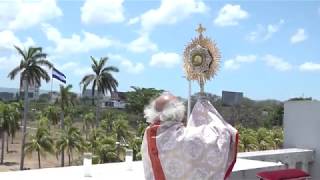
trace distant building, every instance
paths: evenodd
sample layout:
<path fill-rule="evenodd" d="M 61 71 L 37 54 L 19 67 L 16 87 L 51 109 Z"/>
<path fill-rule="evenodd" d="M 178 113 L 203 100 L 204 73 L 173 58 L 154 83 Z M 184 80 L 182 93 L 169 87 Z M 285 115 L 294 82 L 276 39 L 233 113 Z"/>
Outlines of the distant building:
<path fill-rule="evenodd" d="M 234 126 L 237 120 L 239 120 L 240 109 L 240 105 L 243 98 L 243 94 L 244 93 L 240 92 L 222 91 L 222 105 L 230 108 L 231 112 L 231 113 L 229 117 L 225 117 L 225 120 L 230 124 Z"/>
<path fill-rule="evenodd" d="M 226 91 L 222 91 L 222 101 L 223 105 L 228 106 L 236 106 L 240 105 L 241 101 L 243 98 L 243 93 L 241 92 L 236 92 Z"/>
<path fill-rule="evenodd" d="M 5 101 L 10 101 L 16 99 L 15 94 L 10 92 L 0 92 L 0 100 Z"/>
<path fill-rule="evenodd" d="M 107 98 L 102 104 L 103 107 L 108 107 L 120 109 L 124 109 L 125 108 L 127 103 L 126 102 L 126 96 L 125 92 L 113 92 L 112 94 L 111 92 L 111 97 Z"/>
<path fill-rule="evenodd" d="M 100 98 L 101 106 L 102 107 L 107 107 L 119 109 L 124 109 L 126 105 L 126 99 L 125 92 L 115 92 L 111 93 L 111 96 L 102 95 Z M 86 89 L 86 90 L 82 92 L 82 98 L 88 98 L 92 99 L 92 90 L 90 89 Z M 97 95 L 97 93 L 99 92 L 95 91 L 95 95 Z"/>

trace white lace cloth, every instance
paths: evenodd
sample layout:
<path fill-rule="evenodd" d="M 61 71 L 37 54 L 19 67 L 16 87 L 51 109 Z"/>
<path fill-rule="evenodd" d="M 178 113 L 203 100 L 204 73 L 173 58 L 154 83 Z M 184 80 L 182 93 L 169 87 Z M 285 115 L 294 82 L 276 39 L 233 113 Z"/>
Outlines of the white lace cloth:
<path fill-rule="evenodd" d="M 197 101 L 185 128 L 181 122 L 166 121 L 168 122 L 161 122 L 156 134 L 156 144 L 158 151 L 158 156 L 160 160 L 164 175 L 166 180 L 204 180 L 208 179 L 213 180 L 223 180 L 229 168 L 234 160 L 236 152 L 236 138 L 237 130 L 223 120 L 221 116 L 209 101 L 201 99 Z M 142 149 L 145 178 L 148 180 L 155 180 L 150 158 L 148 152 L 148 148 L 147 133 L 145 133 L 142 145 Z"/>

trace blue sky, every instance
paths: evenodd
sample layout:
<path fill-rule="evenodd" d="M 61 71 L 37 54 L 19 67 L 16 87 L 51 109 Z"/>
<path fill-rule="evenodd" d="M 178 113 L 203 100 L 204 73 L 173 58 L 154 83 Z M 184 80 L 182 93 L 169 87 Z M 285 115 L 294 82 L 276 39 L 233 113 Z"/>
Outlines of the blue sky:
<path fill-rule="evenodd" d="M 182 67 L 182 54 L 185 46 L 196 34 L 194 30 L 200 22 L 207 28 L 206 35 L 215 40 L 222 54 L 220 69 L 216 77 L 206 85 L 205 90 L 212 93 L 220 95 L 222 90 L 237 91 L 243 91 L 246 96 L 253 99 L 274 99 L 285 100 L 292 97 L 301 96 L 320 98 L 320 86 L 319 82 L 320 72 L 320 2 L 314 1 L 301 2 L 297 1 L 264 2 L 242 1 L 164 0 L 158 1 L 146 0 L 142 1 L 126 0 L 86 0 L 82 1 L 68 0 L 31 0 L 27 1 L 19 0 L 0 0 L 0 87 L 18 87 L 19 80 L 12 81 L 7 78 L 8 72 L 19 63 L 19 58 L 13 48 L 14 44 L 21 47 L 36 46 L 42 46 L 49 55 L 48 59 L 61 71 L 67 76 L 67 82 L 73 85 L 75 91 L 79 91 L 79 82 L 84 75 L 90 72 L 90 55 L 99 58 L 106 55 L 110 58 L 107 64 L 117 66 L 121 71 L 115 75 L 119 82 L 119 91 L 125 91 L 130 90 L 130 86 L 151 87 L 168 90 L 182 97 L 187 97 L 187 84 Z M 193 92 L 198 91 L 198 84 L 193 82 Z M 43 83 L 42 89 L 50 89 L 50 84 Z M 60 82 L 54 81 L 53 89 L 57 89 Z"/>

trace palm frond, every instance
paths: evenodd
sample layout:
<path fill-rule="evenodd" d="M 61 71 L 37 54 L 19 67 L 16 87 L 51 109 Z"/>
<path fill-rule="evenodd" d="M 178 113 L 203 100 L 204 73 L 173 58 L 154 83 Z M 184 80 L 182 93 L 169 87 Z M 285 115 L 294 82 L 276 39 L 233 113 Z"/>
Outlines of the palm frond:
<path fill-rule="evenodd" d="M 95 78 L 95 75 L 93 74 L 87 74 L 89 75 L 85 75 L 82 79 L 80 83 L 84 85 L 85 86 L 86 86 L 92 82 Z"/>
<path fill-rule="evenodd" d="M 14 45 L 15 48 L 18 52 L 23 58 L 23 59 L 27 59 L 26 55 L 26 51 L 25 53 L 22 49 L 21 51 L 21 47 L 20 49 L 19 47 Z"/>
<path fill-rule="evenodd" d="M 12 80 L 15 78 L 18 73 L 22 70 L 20 66 L 15 67 L 8 75 L 8 79 L 9 78 Z"/>
<path fill-rule="evenodd" d="M 110 66 L 103 68 L 102 73 L 107 72 L 119 72 L 119 69 L 117 67 L 113 66 Z"/>
<path fill-rule="evenodd" d="M 47 60 L 41 59 L 42 60 L 38 60 L 36 63 L 37 65 L 44 66 L 49 68 L 53 68 L 53 64 Z"/>

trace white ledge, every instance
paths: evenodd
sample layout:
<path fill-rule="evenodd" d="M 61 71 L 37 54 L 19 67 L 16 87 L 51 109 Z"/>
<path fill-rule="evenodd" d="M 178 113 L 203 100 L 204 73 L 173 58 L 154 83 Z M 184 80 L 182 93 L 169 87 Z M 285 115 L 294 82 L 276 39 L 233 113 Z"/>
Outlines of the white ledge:
<path fill-rule="evenodd" d="M 88 178 L 84 177 L 84 171 L 82 166 L 75 166 L 60 168 L 50 168 L 22 171 L 0 172 L 0 179 L 21 179 L 44 180 L 59 180 L 70 179 L 81 180 L 85 179 L 89 180 L 103 180 L 110 179 L 125 180 L 129 179 L 138 180 L 143 180 L 144 178 L 143 166 L 141 161 L 132 162 L 131 170 L 128 170 L 128 165 L 125 163 L 111 163 L 95 165 L 92 166 L 92 177 Z M 290 167 L 295 167 L 297 162 L 303 162 L 302 168 L 307 171 L 309 163 L 314 160 L 314 151 L 302 149 L 293 148 L 291 149 L 284 149 L 252 152 L 238 153 L 238 158 L 231 175 L 230 180 L 241 180 L 256 179 L 256 173 L 262 171 L 286 168 L 284 164 Z"/>
<path fill-rule="evenodd" d="M 0 179 L 22 179 L 43 180 L 62 180 L 68 178 L 68 179 L 81 180 L 83 179 L 98 180 L 114 179 L 121 180 L 133 179 L 136 180 L 143 180 L 144 178 L 143 166 L 141 161 L 137 161 L 132 163 L 132 169 L 128 171 L 128 167 L 126 163 L 111 163 L 95 165 L 92 166 L 92 177 L 88 178 L 84 177 L 83 170 L 83 166 L 75 166 L 60 168 L 48 168 L 36 170 L 18 171 L 4 172 L 0 173 Z M 242 159 L 238 158 L 234 168 L 232 172 L 237 172 L 254 170 L 263 168 L 280 167 L 283 165 L 280 163 L 266 162 L 254 160 Z"/>
<path fill-rule="evenodd" d="M 238 153 L 238 155 L 237 156 L 241 158 L 249 158 L 254 157 L 269 156 L 278 155 L 291 154 L 295 154 L 299 153 L 306 154 L 306 153 L 312 155 L 313 155 L 314 151 L 312 150 L 304 149 L 294 148 L 291 148 L 287 149 L 282 149 L 272 150 L 258 151 L 246 152 Z"/>

